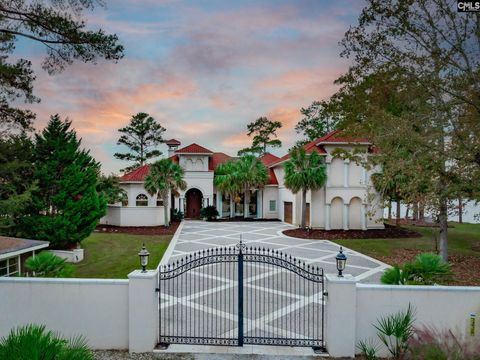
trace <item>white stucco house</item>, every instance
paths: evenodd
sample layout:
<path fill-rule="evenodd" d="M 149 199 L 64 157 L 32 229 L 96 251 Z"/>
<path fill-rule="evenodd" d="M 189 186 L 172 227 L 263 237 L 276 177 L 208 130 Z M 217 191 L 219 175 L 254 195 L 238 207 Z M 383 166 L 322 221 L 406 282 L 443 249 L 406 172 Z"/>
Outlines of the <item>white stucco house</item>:
<path fill-rule="evenodd" d="M 372 156 L 374 152 L 370 143 L 365 139 L 354 139 L 342 137 L 340 131 L 334 131 L 303 146 L 307 152 L 315 152 L 324 157 L 327 170 L 327 184 L 317 191 L 307 193 L 307 221 L 311 227 L 329 230 L 334 229 L 370 229 L 383 228 L 382 215 L 383 209 L 370 181 L 370 172 L 353 162 L 331 155 L 336 148 L 362 151 L 367 156 Z M 172 139 L 166 142 L 169 148 L 169 158 L 184 168 L 187 189 L 171 199 L 168 213 L 174 208 L 184 212 L 186 218 L 199 218 L 200 208 L 214 204 L 222 218 L 231 216 L 243 217 L 245 209 L 243 195 L 233 199 L 219 192 L 214 185 L 214 171 L 218 165 L 235 158 L 221 152 L 215 152 L 194 143 L 181 148 L 178 140 Z M 260 158 L 269 170 L 269 182 L 264 188 L 253 191 L 247 209 L 247 217 L 267 219 L 276 219 L 296 225 L 300 224 L 301 194 L 294 194 L 284 186 L 283 180 L 284 176 L 283 163 L 290 158 L 288 154 L 280 158 L 271 154 L 266 154 Z M 121 185 L 128 193 L 128 202 L 108 206 L 107 214 L 100 223 L 121 226 L 154 226 L 163 225 L 164 209 L 162 200 L 151 196 L 144 189 L 143 182 L 149 171 L 149 165 L 145 165 L 120 177 Z"/>

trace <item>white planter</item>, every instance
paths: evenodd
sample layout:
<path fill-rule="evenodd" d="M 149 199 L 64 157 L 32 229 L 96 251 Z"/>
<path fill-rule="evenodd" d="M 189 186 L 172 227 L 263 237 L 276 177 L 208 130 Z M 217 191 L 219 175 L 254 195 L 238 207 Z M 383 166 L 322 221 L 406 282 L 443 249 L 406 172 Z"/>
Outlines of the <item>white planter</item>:
<path fill-rule="evenodd" d="M 84 258 L 84 249 L 75 249 L 70 251 L 64 250 L 48 250 L 57 256 L 61 258 L 66 260 L 66 262 L 72 263 L 76 263 L 81 262 Z"/>

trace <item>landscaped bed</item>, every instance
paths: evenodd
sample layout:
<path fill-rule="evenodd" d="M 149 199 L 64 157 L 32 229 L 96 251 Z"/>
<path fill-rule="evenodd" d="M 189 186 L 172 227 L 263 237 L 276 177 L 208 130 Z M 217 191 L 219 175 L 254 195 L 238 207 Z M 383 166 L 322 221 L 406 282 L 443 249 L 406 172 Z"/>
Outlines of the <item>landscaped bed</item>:
<path fill-rule="evenodd" d="M 359 239 L 342 239 L 332 240 L 337 243 L 375 258 L 391 265 L 400 264 L 410 261 L 418 254 L 424 252 L 437 252 L 437 248 L 435 240 L 439 238 L 439 229 L 420 226 L 408 226 L 404 230 L 417 232 L 421 234 L 421 237 L 409 238 L 381 238 Z M 449 261 L 452 266 L 454 277 L 449 283 L 451 285 L 471 285 L 480 286 L 480 224 L 465 224 L 451 223 L 448 232 Z"/>
<path fill-rule="evenodd" d="M 354 230 L 327 230 L 317 229 L 307 230 L 298 228 L 296 229 L 291 229 L 283 231 L 284 234 L 288 236 L 306 239 L 325 239 L 329 240 L 342 239 L 371 239 L 394 238 L 410 238 L 423 237 L 420 233 L 411 229 L 393 226 L 389 225 L 385 225 L 385 229 Z"/>
<path fill-rule="evenodd" d="M 171 235 L 136 235 L 129 233 L 110 232 L 106 231 L 105 233 L 94 232 L 82 242 L 82 246 L 85 250 L 85 259 L 81 262 L 75 265 L 75 277 L 82 278 L 127 278 L 127 275 L 132 271 L 140 268 L 138 253 L 144 243 L 150 254 L 148 269 L 156 269 L 173 236 Z"/>
<path fill-rule="evenodd" d="M 122 227 L 110 225 L 101 225 L 97 226 L 95 232 L 106 233 L 119 233 L 141 235 L 174 235 L 180 223 L 181 222 L 172 222 L 169 227 L 162 226 L 136 227 L 132 227 L 128 226 Z"/>

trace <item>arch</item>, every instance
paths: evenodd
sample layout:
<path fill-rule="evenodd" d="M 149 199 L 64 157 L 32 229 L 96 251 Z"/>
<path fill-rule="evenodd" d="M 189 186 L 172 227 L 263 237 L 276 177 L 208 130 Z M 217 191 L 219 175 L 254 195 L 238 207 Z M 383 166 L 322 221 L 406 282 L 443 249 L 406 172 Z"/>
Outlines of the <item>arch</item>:
<path fill-rule="evenodd" d="M 362 212 L 362 202 L 360 198 L 358 197 L 354 197 L 350 200 L 349 207 L 349 229 L 352 229 L 357 230 L 362 229 L 362 218 L 361 220 Z"/>
<path fill-rule="evenodd" d="M 186 192 L 185 196 L 186 202 L 186 206 L 185 217 L 188 218 L 199 218 L 200 216 L 200 210 L 202 207 L 202 203 L 203 195 L 201 191 L 199 189 L 195 188 L 191 188 Z"/>
<path fill-rule="evenodd" d="M 329 180 L 330 186 L 335 187 L 343 187 L 344 183 L 344 160 L 340 158 L 336 157 L 338 158 L 333 158 L 330 165 L 329 174 Z"/>
<path fill-rule="evenodd" d="M 331 220 L 330 218 L 331 224 L 331 228 L 332 230 L 337 229 L 343 229 L 343 206 L 344 202 L 342 198 L 340 197 L 336 197 L 332 199 L 331 204 Z"/>
<path fill-rule="evenodd" d="M 189 171 L 194 170 L 194 167 L 193 160 L 189 158 L 190 159 L 186 159 L 185 164 L 185 170 Z"/>
<path fill-rule="evenodd" d="M 202 171 L 204 168 L 204 164 L 202 159 L 198 159 L 195 161 L 195 165 L 194 170 L 198 171 Z"/>
<path fill-rule="evenodd" d="M 148 206 L 148 198 L 146 194 L 141 193 L 136 196 L 136 206 L 140 207 L 141 206 Z"/>

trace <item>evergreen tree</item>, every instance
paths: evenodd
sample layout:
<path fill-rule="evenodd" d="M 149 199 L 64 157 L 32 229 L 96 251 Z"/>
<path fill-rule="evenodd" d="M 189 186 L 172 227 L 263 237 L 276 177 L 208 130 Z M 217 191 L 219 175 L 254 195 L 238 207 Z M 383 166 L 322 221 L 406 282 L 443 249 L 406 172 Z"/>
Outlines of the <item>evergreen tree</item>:
<path fill-rule="evenodd" d="M 31 194 L 35 187 L 35 182 L 32 177 L 33 175 L 33 145 L 30 139 L 23 134 L 18 136 L 13 136 L 4 139 L 0 137 L 0 234 L 11 236 L 16 236 L 17 232 L 18 219 L 22 217 L 26 210 L 31 204 Z"/>
<path fill-rule="evenodd" d="M 153 117 L 146 113 L 139 113 L 131 117 L 129 125 L 118 130 L 122 134 L 117 143 L 119 145 L 126 145 L 130 150 L 130 152 L 124 153 L 115 153 L 114 156 L 119 159 L 132 162 L 134 163 L 121 171 L 127 172 L 145 164 L 147 160 L 160 156 L 163 153 L 154 147 L 158 146 L 163 140 L 162 135 L 165 130 Z"/>
<path fill-rule="evenodd" d="M 252 147 L 241 149 L 238 153 L 239 157 L 246 154 L 255 154 L 262 155 L 266 153 L 268 147 L 278 148 L 281 147 L 281 141 L 275 137 L 277 137 L 276 131 L 282 127 L 282 124 L 278 121 L 273 121 L 269 120 L 265 117 L 261 117 L 247 125 L 248 135 L 250 138 L 253 135 Z"/>
<path fill-rule="evenodd" d="M 306 108 L 301 108 L 300 112 L 304 117 L 299 121 L 295 127 L 296 132 L 303 135 L 304 139 L 298 142 L 297 145 L 303 145 L 320 137 L 325 135 L 331 131 L 335 130 L 337 121 L 329 116 L 328 111 L 329 104 L 325 101 L 314 101 L 311 105 Z"/>
<path fill-rule="evenodd" d="M 59 248 L 65 248 L 83 240 L 93 231 L 101 217 L 106 213 L 106 202 L 103 195 L 97 193 L 96 187 L 98 182 L 100 166 L 87 151 L 80 149 L 81 140 L 77 139 L 76 132 L 70 129 L 71 122 L 67 120 L 62 121 L 59 115 L 54 115 L 44 130 L 36 136 L 34 172 L 34 177 L 38 183 L 38 190 L 33 192 L 33 204 L 29 215 L 23 218 L 23 231 L 25 235 L 31 238 L 50 241 L 53 246 Z"/>

